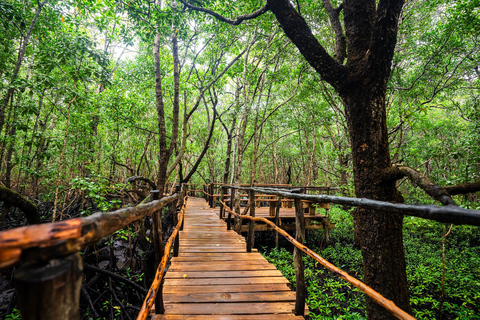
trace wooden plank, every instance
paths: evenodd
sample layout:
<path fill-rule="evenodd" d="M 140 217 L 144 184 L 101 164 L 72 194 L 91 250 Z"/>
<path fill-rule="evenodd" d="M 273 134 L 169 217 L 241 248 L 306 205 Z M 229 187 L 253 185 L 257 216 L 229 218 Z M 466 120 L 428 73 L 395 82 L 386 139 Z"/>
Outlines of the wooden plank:
<path fill-rule="evenodd" d="M 231 263 L 227 264 L 223 263 L 213 264 L 209 263 L 201 263 L 203 264 L 195 263 L 192 265 L 186 265 L 186 263 L 182 263 L 181 265 L 174 265 L 170 266 L 169 271 L 185 272 L 192 271 L 213 271 L 236 270 L 266 270 L 268 269 L 273 270 L 276 268 L 270 264 L 263 264 L 259 263 L 257 264 L 235 263 L 236 264 Z"/>
<path fill-rule="evenodd" d="M 168 282 L 165 282 L 163 290 L 164 294 L 173 293 L 203 293 L 214 292 L 221 293 L 244 292 L 271 292 L 288 291 L 292 291 L 287 285 L 279 283 L 256 285 L 245 284 L 235 285 L 222 285 L 200 286 L 170 286 Z"/>
<path fill-rule="evenodd" d="M 179 257 L 172 258 L 172 263 L 177 262 L 181 263 L 182 262 L 192 262 L 215 261 L 245 261 L 260 260 L 264 260 L 263 256 L 259 255 L 249 255 L 241 253 L 229 253 L 231 252 L 223 253 L 212 253 L 184 252 L 181 257 L 179 253 Z"/>
<path fill-rule="evenodd" d="M 165 276 L 163 291 L 165 303 L 165 315 L 156 315 L 151 319 L 183 319 L 216 320 L 227 319 L 238 320 L 243 319 L 247 320 L 260 319 L 274 320 L 289 319 L 304 319 L 293 314 L 295 302 L 295 293 L 289 288 L 289 283 L 274 266 L 266 261 L 262 255 L 257 252 L 246 253 L 246 244 L 245 239 L 232 230 L 226 230 L 226 223 L 217 216 L 214 210 L 208 208 L 206 202 L 196 199 L 190 199 L 187 204 L 184 229 L 180 234 L 180 252 L 178 257 L 172 258 L 170 267 Z"/>
<path fill-rule="evenodd" d="M 203 314 L 269 314 L 292 313 L 295 304 L 291 302 L 274 302 L 272 303 L 250 303 L 246 305 L 242 303 L 199 303 L 201 304 L 191 303 L 169 304 L 165 306 L 165 313 L 190 315 Z"/>
<path fill-rule="evenodd" d="M 193 271 L 188 273 L 188 274 L 180 272 L 167 272 L 165 279 L 179 279 L 190 278 L 188 279 L 197 278 L 228 278 L 251 277 L 263 277 L 282 276 L 281 272 L 277 270 L 264 270 L 242 271 L 223 271 L 201 272 Z"/>
<path fill-rule="evenodd" d="M 188 277 L 188 272 L 184 272 L 187 274 L 187 277 L 179 279 L 169 279 L 168 284 L 172 286 L 179 286 L 181 285 L 190 286 L 222 285 L 245 284 L 261 284 L 280 283 L 289 284 L 288 280 L 282 276 L 272 277 L 258 277 L 236 278 L 193 278 Z"/>
<path fill-rule="evenodd" d="M 242 302 L 295 302 L 295 292 L 291 291 L 284 291 L 282 292 L 261 292 L 233 293 L 187 293 L 189 294 L 181 293 L 174 293 L 166 294 L 164 298 L 166 303 L 219 303 Z"/>
<path fill-rule="evenodd" d="M 300 316 L 296 316 L 292 314 L 263 314 L 261 315 L 153 315 L 151 319 L 154 320 L 201 320 L 257 320 L 261 318 L 263 320 L 303 320 L 304 318 Z"/>
<path fill-rule="evenodd" d="M 200 252 L 198 253 L 206 252 L 210 252 L 213 250 L 210 248 L 201 248 L 189 247 L 191 248 L 186 248 L 181 250 L 181 251 L 188 252 Z M 218 249 L 214 251 L 217 252 L 233 253 L 238 252 L 245 252 L 245 251 L 244 247 L 243 249 L 226 248 L 218 247 Z"/>

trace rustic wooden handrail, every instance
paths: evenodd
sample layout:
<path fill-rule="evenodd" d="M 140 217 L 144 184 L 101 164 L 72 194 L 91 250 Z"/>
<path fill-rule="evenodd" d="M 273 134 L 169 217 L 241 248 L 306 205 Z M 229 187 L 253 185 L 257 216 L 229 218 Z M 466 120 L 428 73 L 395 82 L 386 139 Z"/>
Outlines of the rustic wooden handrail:
<path fill-rule="evenodd" d="M 188 197 L 188 195 L 184 197 L 183 204 L 178 217 L 178 221 L 176 226 L 171 235 L 166 243 L 164 253 L 160 263 L 158 266 L 153 283 L 149 289 L 146 297 L 142 305 L 142 307 L 137 317 L 137 320 L 146 320 L 151 310 L 156 299 L 156 297 L 160 289 L 163 278 L 166 265 L 168 261 L 172 244 L 176 237 L 181 227 L 183 222 L 186 204 Z M 156 306 L 157 309 L 160 306 Z M 163 300 L 161 302 L 163 305 Z"/>
<path fill-rule="evenodd" d="M 354 198 L 338 196 L 322 195 L 315 195 L 301 194 L 266 188 L 254 188 L 256 187 L 247 188 L 228 185 L 227 187 L 242 190 L 251 190 L 258 192 L 296 199 L 308 200 L 319 203 L 332 203 L 351 206 L 356 206 L 367 209 L 379 210 L 384 213 L 392 213 L 413 216 L 445 223 L 452 223 L 458 225 L 469 225 L 480 226 L 480 211 L 476 210 L 466 209 L 451 205 L 444 206 L 428 205 L 413 205 L 374 200 L 363 198 Z"/>
<path fill-rule="evenodd" d="M 167 204 L 179 198 L 180 194 L 174 194 L 170 196 L 134 207 L 121 209 L 111 212 L 98 212 L 83 218 L 78 218 L 52 223 L 22 227 L 6 231 L 0 232 L 0 269 L 8 267 L 20 261 L 39 260 L 47 260 L 63 256 L 77 252 L 89 244 L 93 244 L 116 231 L 121 229 L 133 222 L 141 219 L 164 207 Z"/>
<path fill-rule="evenodd" d="M 406 320 L 415 320 L 415 318 L 396 306 L 394 302 L 388 299 L 367 285 L 340 269 L 323 258 L 318 254 L 296 240 L 285 231 L 267 219 L 259 217 L 252 217 L 248 215 L 237 215 L 240 219 L 245 219 L 258 222 L 263 222 L 269 225 L 277 232 L 281 234 L 296 247 L 311 257 L 318 262 L 328 270 L 337 275 L 357 288 L 369 296 L 373 300 L 386 309 L 399 319 Z M 224 210 L 236 216 L 237 214 L 232 210 L 223 202 Z"/>

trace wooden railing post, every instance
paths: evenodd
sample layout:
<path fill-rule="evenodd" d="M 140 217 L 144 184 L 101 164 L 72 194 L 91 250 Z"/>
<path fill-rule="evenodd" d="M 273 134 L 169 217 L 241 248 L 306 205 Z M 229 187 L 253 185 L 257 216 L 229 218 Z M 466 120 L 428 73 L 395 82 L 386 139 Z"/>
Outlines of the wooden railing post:
<path fill-rule="evenodd" d="M 221 189 L 221 201 L 224 202 L 225 200 L 225 196 L 224 198 L 225 192 L 225 187 L 222 186 Z M 220 207 L 220 219 L 223 219 L 224 213 L 224 208 L 222 204 Z"/>
<path fill-rule="evenodd" d="M 164 253 L 164 249 L 162 235 L 162 231 L 161 210 L 160 210 L 153 213 L 152 218 L 152 230 L 153 240 L 155 251 L 155 266 L 158 266 L 162 258 Z M 165 310 L 163 300 L 163 286 L 161 285 L 156 296 L 155 303 L 155 312 L 158 314 L 163 314 Z M 159 200 L 159 190 L 151 190 L 152 200 Z"/>
<path fill-rule="evenodd" d="M 210 194 L 209 197 L 209 204 L 210 208 L 213 208 L 213 193 L 214 195 L 213 189 L 214 191 L 213 183 L 210 183 L 209 188 L 207 189 L 209 189 L 208 193 Z"/>
<path fill-rule="evenodd" d="M 231 193 L 230 196 L 230 209 L 233 210 L 234 203 L 235 199 L 235 190 L 234 188 L 230 188 Z M 227 218 L 227 230 L 231 230 L 231 213 L 229 210 Z"/>
<path fill-rule="evenodd" d="M 303 255 L 301 250 L 295 247 L 293 257 L 294 261 L 294 265 L 296 280 L 296 293 L 295 314 L 298 315 L 303 316 L 305 312 L 305 307 L 306 289 L 304 277 L 304 266 L 302 258 Z M 305 239 L 305 224 L 302 203 L 300 199 L 295 199 L 295 209 L 296 239 L 299 243 L 303 244 Z"/>
<path fill-rule="evenodd" d="M 178 257 L 179 255 L 179 248 L 180 236 L 180 232 L 178 232 L 174 242 L 174 251 L 173 255 L 174 257 Z M 180 212 L 182 207 L 178 208 L 178 206 L 176 209 L 174 221 L 174 225 L 177 225 L 178 221 L 178 216 Z M 180 231 L 183 225 L 183 220 L 180 229 Z"/>
<path fill-rule="evenodd" d="M 280 207 L 281 207 L 282 197 L 278 195 L 277 200 L 275 212 L 275 224 L 280 227 L 280 219 L 279 215 Z M 275 232 L 275 247 L 278 248 L 279 246 L 279 233 L 277 232 Z"/>
<path fill-rule="evenodd" d="M 49 262 L 38 265 L 26 264 L 15 271 L 15 283 L 16 297 L 21 313 L 22 319 L 26 320 L 35 319 L 80 319 L 79 303 L 83 269 L 83 264 L 82 259 L 78 253 L 75 253 L 63 258 L 50 260 Z"/>
<path fill-rule="evenodd" d="M 251 252 L 254 244 L 254 231 L 255 223 L 253 220 L 249 220 L 248 225 L 247 246 L 246 248 L 247 252 Z M 249 194 L 250 210 L 250 216 L 255 217 L 255 193 L 253 190 L 249 190 Z"/>

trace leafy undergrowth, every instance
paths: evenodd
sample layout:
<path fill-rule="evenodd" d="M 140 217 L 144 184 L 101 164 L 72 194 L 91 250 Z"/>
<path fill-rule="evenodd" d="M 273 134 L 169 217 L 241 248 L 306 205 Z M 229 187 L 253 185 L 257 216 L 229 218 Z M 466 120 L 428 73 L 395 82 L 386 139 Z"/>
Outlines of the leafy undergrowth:
<path fill-rule="evenodd" d="M 436 319 L 442 293 L 442 237 L 449 228 L 443 224 L 407 216 L 404 221 L 404 243 L 411 305 L 416 319 Z M 441 312 L 441 319 L 480 319 L 480 228 L 468 226 L 454 226 L 445 241 L 445 297 Z M 304 257 L 305 269 L 305 277 L 307 284 L 307 303 L 310 309 L 310 319 L 366 319 L 366 314 L 364 297 L 362 293 L 343 280 L 332 274 L 308 257 Z M 354 242 L 352 217 L 349 213 L 338 208 L 331 208 L 329 215 L 336 228 L 330 231 L 330 245 L 319 249 L 323 231 L 314 232 L 310 231 L 307 240 L 307 245 L 326 259 L 351 275 L 362 280 L 362 257 L 359 249 Z M 293 285 L 295 285 L 295 277 L 291 250 L 264 247 L 261 251 L 270 262 L 274 263 Z"/>

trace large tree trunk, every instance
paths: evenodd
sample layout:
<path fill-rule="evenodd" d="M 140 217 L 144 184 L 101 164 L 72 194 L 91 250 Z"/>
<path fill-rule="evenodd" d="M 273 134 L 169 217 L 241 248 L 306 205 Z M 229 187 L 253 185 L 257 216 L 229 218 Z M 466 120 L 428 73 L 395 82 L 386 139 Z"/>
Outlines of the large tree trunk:
<path fill-rule="evenodd" d="M 348 95 L 343 97 L 348 125 L 352 146 L 353 168 L 356 196 L 362 198 L 367 198 L 386 201 L 402 201 L 401 196 L 396 189 L 394 182 L 386 183 L 382 181 L 382 172 L 391 166 L 388 142 L 384 88 L 369 90 L 365 90 L 366 86 L 362 85 L 351 88 Z M 410 312 L 404 252 L 403 248 L 402 227 L 403 216 L 391 214 L 387 215 L 377 211 L 358 209 L 354 211 L 357 239 L 360 240 L 364 266 L 364 281 L 387 298 L 392 300 L 406 312 Z M 367 312 L 370 319 L 389 319 L 394 318 L 388 311 L 371 300 L 367 298 Z"/>

